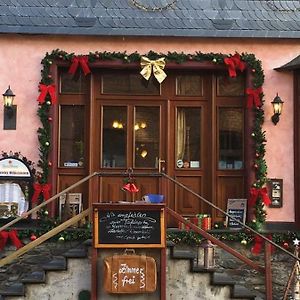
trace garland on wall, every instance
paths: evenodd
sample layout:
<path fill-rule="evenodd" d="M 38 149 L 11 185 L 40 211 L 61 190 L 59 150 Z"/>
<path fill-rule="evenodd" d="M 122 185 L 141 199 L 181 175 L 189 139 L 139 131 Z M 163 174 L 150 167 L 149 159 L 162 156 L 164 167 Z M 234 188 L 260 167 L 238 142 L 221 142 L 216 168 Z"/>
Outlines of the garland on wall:
<path fill-rule="evenodd" d="M 211 62 L 213 69 L 213 65 L 223 65 L 227 67 L 229 76 L 234 78 L 246 69 L 250 70 L 251 76 L 250 83 L 245 92 L 247 96 L 247 109 L 252 110 L 255 114 L 251 137 L 255 152 L 255 157 L 253 157 L 253 169 L 255 173 L 255 180 L 252 184 L 249 194 L 250 195 L 248 200 L 249 208 L 253 213 L 249 225 L 255 229 L 260 230 L 266 219 L 266 212 L 265 207 L 270 203 L 265 186 L 267 179 L 267 167 L 265 159 L 265 147 L 266 141 L 265 132 L 262 127 L 264 120 L 264 109 L 263 111 L 264 97 L 262 88 L 264 81 L 264 75 L 261 63 L 254 55 L 245 53 L 230 55 L 218 53 L 207 53 L 197 52 L 194 54 L 190 54 L 171 52 L 164 54 L 151 51 L 146 55 L 142 55 L 136 52 L 129 54 L 125 52 L 91 52 L 87 55 L 77 55 L 57 49 L 51 52 L 46 54 L 42 61 L 41 80 L 39 85 L 38 110 L 38 115 L 41 122 L 41 126 L 38 130 L 39 150 L 39 160 L 37 165 L 40 169 L 36 176 L 36 181 L 38 185 L 48 185 L 49 174 L 52 163 L 49 159 L 51 147 L 51 128 L 52 118 L 50 112 L 51 106 L 56 104 L 56 87 L 53 80 L 51 72 L 51 65 L 56 61 L 68 62 L 70 66 L 69 73 L 74 74 L 80 69 L 87 75 L 91 72 L 90 68 L 90 64 L 99 61 L 119 61 L 125 64 L 132 63 L 140 63 L 142 68 L 141 74 L 147 81 L 153 74 L 160 83 L 168 76 L 163 70 L 169 62 L 180 64 L 191 61 L 198 62 Z M 46 196 L 39 192 L 39 201 L 43 201 Z"/>

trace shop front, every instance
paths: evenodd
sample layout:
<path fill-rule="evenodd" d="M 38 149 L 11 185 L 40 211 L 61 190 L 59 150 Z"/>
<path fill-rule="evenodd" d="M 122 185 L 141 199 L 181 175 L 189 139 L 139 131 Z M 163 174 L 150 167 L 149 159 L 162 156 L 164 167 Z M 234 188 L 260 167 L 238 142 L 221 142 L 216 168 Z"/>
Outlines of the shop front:
<path fill-rule="evenodd" d="M 91 65 L 91 73 L 85 76 L 79 68 L 75 74 L 69 74 L 69 68 L 62 66 L 59 63 L 52 67 L 57 75 L 58 105 L 52 107 L 53 139 L 52 163 L 53 169 L 52 180 L 57 192 L 61 191 L 92 172 L 99 172 L 107 174 L 98 178 L 97 188 L 86 185 L 75 191 L 83 194 L 83 207 L 87 207 L 91 202 L 139 201 L 145 194 L 152 193 L 164 194 L 168 206 L 185 216 L 190 217 L 200 214 L 212 215 L 214 221 L 223 221 L 225 216 L 212 209 L 191 193 L 171 183 L 164 184 L 162 178 L 156 175 L 160 172 L 164 172 L 209 201 L 226 211 L 228 199 L 246 199 L 249 188 L 247 181 L 251 174 L 247 174 L 246 165 L 250 155 L 245 146 L 249 141 L 245 133 L 249 119 L 247 115 L 245 90 L 247 73 L 240 73 L 235 77 L 229 77 L 227 68 L 208 64 L 184 64 L 179 67 L 174 64 L 169 66 L 166 77 L 161 85 L 153 75 L 148 81 L 141 76 L 139 64 L 125 64 L 121 62 L 112 69 L 104 65 Z M 138 193 L 127 193 L 123 191 L 125 171 L 131 169 L 136 176 Z"/>

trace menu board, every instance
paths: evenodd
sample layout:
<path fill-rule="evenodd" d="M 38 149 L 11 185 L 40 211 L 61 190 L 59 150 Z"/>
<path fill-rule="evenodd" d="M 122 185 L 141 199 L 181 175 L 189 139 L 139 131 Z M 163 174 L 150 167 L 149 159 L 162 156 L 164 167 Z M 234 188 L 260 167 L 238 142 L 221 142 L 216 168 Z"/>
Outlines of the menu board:
<path fill-rule="evenodd" d="M 245 199 L 228 199 L 227 208 L 227 213 L 231 216 L 237 220 L 233 219 L 229 217 L 226 218 L 226 223 L 228 228 L 233 229 L 241 229 L 244 227 L 243 226 L 235 220 L 241 221 L 240 222 L 245 224 L 246 216 L 247 200 Z"/>
<path fill-rule="evenodd" d="M 164 247 L 165 241 L 165 235 L 164 214 L 163 207 L 160 205 L 149 204 L 145 205 L 125 204 L 127 205 L 109 204 L 111 205 L 102 205 L 94 207 L 94 244 L 96 248 L 107 248 L 111 247 L 116 248 L 127 247 L 127 246 L 139 248 L 144 247 Z"/>

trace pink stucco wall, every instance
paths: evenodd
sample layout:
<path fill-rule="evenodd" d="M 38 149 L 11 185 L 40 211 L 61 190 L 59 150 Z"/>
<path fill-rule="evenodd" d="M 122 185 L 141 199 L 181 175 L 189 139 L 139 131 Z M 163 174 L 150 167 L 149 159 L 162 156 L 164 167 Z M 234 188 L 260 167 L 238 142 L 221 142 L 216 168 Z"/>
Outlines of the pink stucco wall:
<path fill-rule="evenodd" d="M 192 53 L 199 51 L 204 53 L 211 52 L 231 53 L 240 52 L 253 53 L 262 63 L 265 74 L 265 84 L 263 88 L 265 96 L 265 122 L 264 126 L 267 136 L 266 158 L 268 166 L 268 178 L 282 178 L 284 183 L 283 198 L 283 208 L 268 208 L 268 221 L 294 221 L 294 168 L 293 163 L 294 159 L 293 142 L 293 87 L 292 74 L 274 71 L 273 69 L 284 64 L 300 54 L 300 44 L 295 41 L 287 40 L 278 41 L 274 40 L 220 39 L 157 38 L 99 37 L 61 37 L 1 35 L 0 40 L 0 90 L 2 94 L 10 84 L 16 96 L 16 103 L 18 107 L 17 130 L 3 130 L 3 106 L 0 104 L 0 151 L 19 151 L 33 161 L 38 162 L 38 144 L 36 131 L 39 125 L 39 121 L 36 115 L 37 109 L 38 84 L 40 79 L 41 61 L 47 51 L 50 52 L 57 48 L 78 54 L 86 54 L 90 51 L 126 51 L 130 53 L 136 51 L 142 54 L 151 50 L 165 53 L 169 51 Z M 271 103 L 277 92 L 285 103 L 280 121 L 275 127 L 270 120 L 272 109 Z"/>

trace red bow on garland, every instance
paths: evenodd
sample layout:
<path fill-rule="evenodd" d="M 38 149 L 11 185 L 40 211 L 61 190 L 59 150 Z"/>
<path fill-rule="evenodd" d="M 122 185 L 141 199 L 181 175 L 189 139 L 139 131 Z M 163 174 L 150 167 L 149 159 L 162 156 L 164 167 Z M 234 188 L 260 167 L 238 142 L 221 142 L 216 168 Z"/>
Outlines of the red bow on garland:
<path fill-rule="evenodd" d="M 257 108 L 261 106 L 262 104 L 261 100 L 260 95 L 262 92 L 262 87 L 260 87 L 256 89 L 248 88 L 246 90 L 246 94 L 248 95 L 247 102 L 247 108 L 249 108 L 253 107 L 253 106 Z"/>
<path fill-rule="evenodd" d="M 35 204 L 38 202 L 39 194 L 40 196 L 41 192 L 45 200 L 48 200 L 50 197 L 51 184 L 47 184 L 33 183 L 34 193 L 32 197 L 32 203 Z"/>
<path fill-rule="evenodd" d="M 40 94 L 38 98 L 38 102 L 41 104 L 45 102 L 45 99 L 48 93 L 50 94 L 52 104 L 56 103 L 57 99 L 56 96 L 55 85 L 49 85 L 39 84 L 39 86 Z"/>
<path fill-rule="evenodd" d="M 256 188 L 252 188 L 250 189 L 250 193 L 249 206 L 252 207 L 254 206 L 256 202 L 258 197 L 260 196 L 262 199 L 263 203 L 267 206 L 269 206 L 271 203 L 271 201 L 269 197 L 267 192 L 267 188 L 265 187 L 263 188 L 258 189 Z"/>
<path fill-rule="evenodd" d="M 68 73 L 74 75 L 79 65 L 80 65 L 85 75 L 89 74 L 91 72 L 89 67 L 88 64 L 88 57 L 86 56 L 74 56 L 72 59 L 72 63 L 69 69 Z"/>
<path fill-rule="evenodd" d="M 18 249 L 22 247 L 23 245 L 23 244 L 18 237 L 16 229 L 11 231 L 1 231 L 0 234 L 0 250 L 3 250 L 7 242 L 7 241 L 9 237 L 11 241 L 14 246 Z"/>
<path fill-rule="evenodd" d="M 237 52 L 236 54 L 230 57 L 224 58 L 224 63 L 228 66 L 229 76 L 232 77 L 236 77 L 236 70 L 245 71 L 243 70 L 247 67 L 246 66 L 245 62 L 241 61 L 240 56 Z"/>
<path fill-rule="evenodd" d="M 260 236 L 256 235 L 254 238 L 254 245 L 251 249 L 251 252 L 256 255 L 260 254 L 261 251 L 265 242 L 265 240 Z M 270 234 L 267 238 L 270 240 L 272 240 L 272 236 Z M 272 252 L 274 251 L 274 247 L 272 244 L 271 251 Z"/>

